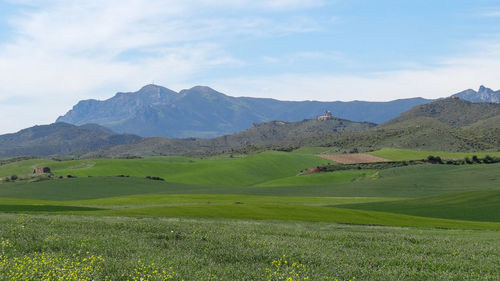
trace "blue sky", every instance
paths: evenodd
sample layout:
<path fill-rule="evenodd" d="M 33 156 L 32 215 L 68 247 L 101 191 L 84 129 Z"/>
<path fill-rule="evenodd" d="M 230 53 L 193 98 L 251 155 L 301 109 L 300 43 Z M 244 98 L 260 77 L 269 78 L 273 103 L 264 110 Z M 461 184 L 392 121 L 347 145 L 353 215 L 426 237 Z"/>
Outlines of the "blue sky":
<path fill-rule="evenodd" d="M 153 81 L 176 91 L 198 85 L 206 85 L 233 96 L 269 97 L 287 100 L 367 100 L 380 101 L 419 96 L 430 98 L 444 97 L 467 88 L 477 88 L 482 84 L 495 89 L 500 89 L 500 3 L 496 1 L 456 1 L 282 0 L 195 0 L 189 1 L 167 0 L 76 1 L 66 0 L 0 0 L 0 121 L 0 133 L 12 132 L 32 125 L 51 123 L 83 98 L 107 99 L 116 92 L 134 91 Z"/>

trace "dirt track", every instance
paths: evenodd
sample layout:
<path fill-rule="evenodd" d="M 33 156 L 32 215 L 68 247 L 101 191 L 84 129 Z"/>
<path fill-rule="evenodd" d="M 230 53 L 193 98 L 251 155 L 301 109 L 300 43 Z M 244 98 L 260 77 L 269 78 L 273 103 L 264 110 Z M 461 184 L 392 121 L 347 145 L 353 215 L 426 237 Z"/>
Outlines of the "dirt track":
<path fill-rule="evenodd" d="M 339 163 L 344 164 L 366 163 L 375 162 L 386 162 L 391 161 L 391 160 L 384 158 L 379 157 L 368 154 L 320 154 L 319 157 Z"/>

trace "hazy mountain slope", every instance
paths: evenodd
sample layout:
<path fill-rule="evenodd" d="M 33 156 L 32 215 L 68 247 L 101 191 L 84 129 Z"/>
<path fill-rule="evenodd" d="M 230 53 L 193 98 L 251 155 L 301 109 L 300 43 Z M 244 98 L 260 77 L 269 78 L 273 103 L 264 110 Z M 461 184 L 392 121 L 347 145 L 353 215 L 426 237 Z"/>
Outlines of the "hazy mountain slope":
<path fill-rule="evenodd" d="M 500 103 L 500 91 L 494 91 L 491 89 L 487 88 L 483 86 L 480 86 L 479 90 L 477 92 L 471 89 L 469 89 L 453 95 L 452 97 L 457 97 L 468 101 L 475 102 L 481 102 Z"/>
<path fill-rule="evenodd" d="M 275 121 L 258 124 L 249 129 L 236 134 L 223 136 L 211 139 L 196 139 L 192 138 L 186 139 L 147 138 L 135 143 L 115 146 L 102 149 L 84 155 L 84 157 L 113 157 L 129 155 L 143 156 L 160 155 L 194 155 L 218 153 L 248 146 L 278 146 L 298 143 L 303 139 L 309 136 L 315 135 L 328 134 L 334 132 L 349 132 L 362 131 L 374 127 L 375 123 L 361 122 L 355 122 L 337 118 L 325 121 L 309 120 L 305 120 L 298 122 L 291 122 Z"/>
<path fill-rule="evenodd" d="M 307 118 L 313 118 L 327 110 L 332 111 L 335 116 L 355 121 L 367 121 L 377 123 L 384 122 L 412 107 L 431 101 L 420 98 L 407 99 L 388 102 L 326 102 L 306 101 L 302 102 L 282 101 L 271 99 L 241 97 L 237 98 L 225 95 L 207 87 L 199 86 L 176 93 L 163 87 L 152 85 L 148 85 L 134 93 L 119 93 L 107 100 L 103 101 L 91 100 L 81 101 L 66 114 L 58 118 L 56 122 L 65 122 L 78 125 L 89 123 L 96 123 L 118 132 L 132 133 L 148 137 L 156 136 L 171 137 L 214 137 L 237 132 L 250 128 L 253 123 L 267 122 L 272 120 L 297 121 Z"/>
<path fill-rule="evenodd" d="M 0 157 L 29 156 L 38 156 L 42 157 L 70 153 L 77 151 L 98 149 L 102 147 L 134 142 L 142 138 L 134 135 L 125 135 L 117 134 L 108 129 L 98 125 L 92 124 L 77 126 L 65 123 L 55 123 L 50 125 L 36 126 L 22 130 L 16 133 L 10 134 L 0 135 Z"/>
<path fill-rule="evenodd" d="M 381 126 L 389 126 L 397 123 L 422 117 L 429 117 L 456 128 L 467 126 L 479 121 L 494 117 L 500 115 L 500 104 L 486 103 L 474 103 L 460 99 L 454 98 L 445 99 L 422 105 L 417 106 L 411 109 L 395 118 L 390 120 Z"/>

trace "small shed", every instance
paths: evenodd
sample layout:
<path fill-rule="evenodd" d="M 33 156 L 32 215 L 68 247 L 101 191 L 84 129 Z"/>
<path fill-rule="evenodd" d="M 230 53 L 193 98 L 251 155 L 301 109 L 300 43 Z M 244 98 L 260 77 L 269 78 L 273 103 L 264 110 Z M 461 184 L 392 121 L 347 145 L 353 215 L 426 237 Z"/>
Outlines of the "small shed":
<path fill-rule="evenodd" d="M 51 173 L 51 171 L 49 167 L 45 167 L 41 168 L 36 168 L 33 170 L 33 174 L 38 174 Z"/>

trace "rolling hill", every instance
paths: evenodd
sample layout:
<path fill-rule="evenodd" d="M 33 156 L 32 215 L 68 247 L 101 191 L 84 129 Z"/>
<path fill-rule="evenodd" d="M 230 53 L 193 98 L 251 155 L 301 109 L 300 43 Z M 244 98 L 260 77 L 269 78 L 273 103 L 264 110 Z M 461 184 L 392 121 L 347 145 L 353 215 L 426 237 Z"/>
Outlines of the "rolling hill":
<path fill-rule="evenodd" d="M 20 156 L 36 156 L 43 157 L 73 153 L 77 151 L 87 151 L 109 146 L 134 142 L 142 138 L 135 135 L 117 134 L 110 130 L 101 126 L 93 124 L 89 124 L 78 126 L 60 122 L 49 125 L 36 126 L 22 130 L 16 133 L 10 134 L 0 135 L 0 158 Z"/>
<path fill-rule="evenodd" d="M 292 121 L 299 121 L 305 118 L 313 118 L 327 110 L 332 111 L 336 117 L 356 121 L 365 121 L 377 123 L 382 123 L 417 105 L 432 101 L 421 98 L 404 99 L 387 102 L 372 102 L 354 101 L 350 102 L 282 101 L 271 99 L 227 96 L 208 87 L 197 86 L 187 90 L 183 90 L 178 93 L 163 87 L 155 85 L 146 85 L 137 92 L 129 93 L 118 93 L 111 98 L 103 101 L 93 100 L 82 100 L 63 116 L 59 117 L 56 121 L 80 125 L 88 123 L 95 123 L 121 133 L 131 133 L 146 137 L 161 137 L 180 138 L 195 137 L 208 138 L 231 134 L 248 129 L 254 123 L 268 122 L 273 120 Z"/>
<path fill-rule="evenodd" d="M 338 118 L 334 118 L 330 120 L 320 121 L 313 119 L 309 119 L 298 122 L 291 122 L 275 121 L 258 124 L 255 124 L 249 129 L 236 134 L 228 135 L 210 139 L 197 139 L 193 138 L 185 139 L 153 138 L 146 138 L 135 143 L 127 144 L 104 148 L 96 151 L 85 154 L 83 157 L 111 157 L 132 155 L 139 156 L 168 155 L 190 155 L 195 156 L 200 155 L 221 153 L 250 146 L 252 147 L 265 146 L 274 147 L 300 144 L 302 140 L 311 135 L 317 136 L 328 134 L 335 132 L 348 132 L 363 131 L 373 127 L 377 124 L 366 122 L 355 122 Z"/>
<path fill-rule="evenodd" d="M 450 98 L 440 100 L 427 104 L 417 106 L 407 111 L 395 118 L 390 120 L 382 125 L 383 128 L 391 125 L 409 120 L 415 120 L 419 118 L 431 118 L 436 122 L 440 122 L 455 128 L 459 128 L 470 125 L 476 122 L 487 119 L 496 117 L 500 115 L 500 104 L 486 103 L 475 103 L 457 98 Z"/>
<path fill-rule="evenodd" d="M 312 135 L 303 140 L 302 143 L 307 143 L 313 146 L 330 146 L 342 148 L 346 151 L 356 148 L 362 151 L 369 151 L 384 148 L 401 148 L 440 151 L 500 151 L 500 122 L 496 122 L 500 116 L 500 104 L 486 103 L 474 103 L 455 98 L 449 98 L 418 106 L 411 109 L 397 117 L 371 129 L 360 132 L 349 132 L 316 136 Z"/>

